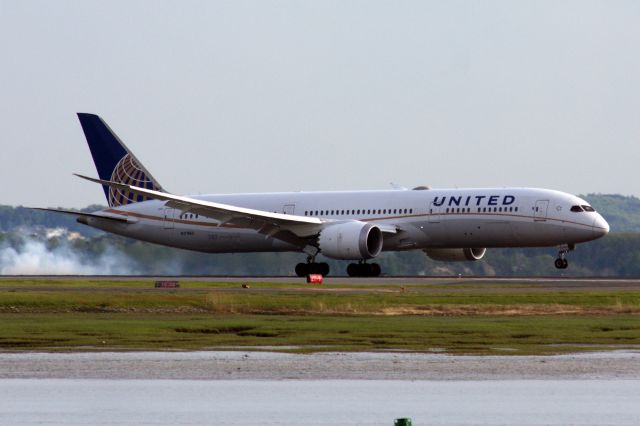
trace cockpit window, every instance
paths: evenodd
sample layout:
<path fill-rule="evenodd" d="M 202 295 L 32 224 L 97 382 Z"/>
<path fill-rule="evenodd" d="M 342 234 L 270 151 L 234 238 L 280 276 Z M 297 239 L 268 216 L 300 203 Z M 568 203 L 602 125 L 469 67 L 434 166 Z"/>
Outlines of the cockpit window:
<path fill-rule="evenodd" d="M 582 212 L 584 211 L 582 207 L 578 205 L 575 205 L 570 208 L 570 210 L 573 212 Z"/>
<path fill-rule="evenodd" d="M 590 212 L 594 212 L 595 210 L 594 208 L 588 205 L 582 205 L 581 207 L 585 210 L 583 211 Z"/>

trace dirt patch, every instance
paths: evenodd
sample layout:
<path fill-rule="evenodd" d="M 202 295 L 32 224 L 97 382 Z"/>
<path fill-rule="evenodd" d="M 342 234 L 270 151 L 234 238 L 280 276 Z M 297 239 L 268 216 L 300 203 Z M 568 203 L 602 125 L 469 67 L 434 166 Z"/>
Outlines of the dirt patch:
<path fill-rule="evenodd" d="M 615 315 L 621 314 L 640 315 L 640 307 L 628 306 L 593 307 L 586 307 L 567 305 L 531 304 L 533 305 L 440 305 L 408 306 L 390 307 L 381 309 L 381 314 L 392 316 L 411 315 L 434 316 L 524 316 L 547 315 Z"/>

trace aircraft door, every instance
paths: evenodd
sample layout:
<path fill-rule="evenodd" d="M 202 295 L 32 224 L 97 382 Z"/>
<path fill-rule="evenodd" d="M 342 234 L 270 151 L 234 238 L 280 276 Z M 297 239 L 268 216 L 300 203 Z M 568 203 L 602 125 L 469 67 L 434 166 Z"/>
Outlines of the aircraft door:
<path fill-rule="evenodd" d="M 428 213 L 429 213 L 428 218 L 429 223 L 439 223 L 441 219 L 441 212 L 442 206 L 435 205 L 433 201 L 432 201 L 430 205 Z"/>
<path fill-rule="evenodd" d="M 163 211 L 163 228 L 166 229 L 174 229 L 175 225 L 174 220 L 175 209 L 171 208 L 164 208 Z"/>
<path fill-rule="evenodd" d="M 295 213 L 295 204 L 285 204 L 283 207 L 283 214 L 292 215 L 296 214 Z"/>
<path fill-rule="evenodd" d="M 550 200 L 537 200 L 534 209 L 534 221 L 546 221 L 547 217 L 547 212 L 549 201 Z"/>

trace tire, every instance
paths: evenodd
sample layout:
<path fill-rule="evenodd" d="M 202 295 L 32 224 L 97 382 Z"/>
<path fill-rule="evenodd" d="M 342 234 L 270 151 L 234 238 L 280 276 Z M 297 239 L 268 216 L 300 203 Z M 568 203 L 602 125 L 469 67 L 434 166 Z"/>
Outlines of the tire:
<path fill-rule="evenodd" d="M 358 269 L 359 269 L 357 264 L 352 263 L 350 264 L 349 264 L 347 268 L 347 272 L 348 276 L 353 277 L 359 276 L 358 275 Z"/>
<path fill-rule="evenodd" d="M 373 277 L 377 277 L 380 276 L 381 272 L 381 267 L 376 263 L 372 263 L 374 264 L 370 264 L 369 271 L 369 276 Z"/>
<path fill-rule="evenodd" d="M 563 263 L 562 269 L 567 269 L 568 267 L 568 260 L 566 259 L 562 259 Z"/>
<path fill-rule="evenodd" d="M 307 275 L 308 275 L 309 269 L 306 263 L 298 263 L 295 268 L 295 272 L 298 277 L 303 277 Z"/>
<path fill-rule="evenodd" d="M 322 276 L 328 276 L 330 272 L 330 267 L 328 263 L 323 262 L 318 264 L 318 268 L 319 272 Z"/>
<path fill-rule="evenodd" d="M 566 260 L 565 259 L 557 258 L 554 263 L 554 264 L 557 269 L 564 269 L 566 268 L 565 264 Z M 568 266 L 568 261 L 567 264 Z"/>

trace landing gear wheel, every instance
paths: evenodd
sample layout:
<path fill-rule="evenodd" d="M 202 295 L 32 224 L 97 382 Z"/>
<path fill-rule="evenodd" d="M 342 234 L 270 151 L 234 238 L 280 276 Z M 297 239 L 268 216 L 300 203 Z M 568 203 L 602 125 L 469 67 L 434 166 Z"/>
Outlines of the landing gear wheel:
<path fill-rule="evenodd" d="M 557 269 L 567 269 L 568 265 L 568 260 L 565 258 L 560 257 L 555 260 L 554 264 Z"/>
<path fill-rule="evenodd" d="M 303 277 L 309 274 L 309 268 L 308 265 L 310 264 L 302 263 L 298 263 L 295 268 L 295 272 L 298 277 Z"/>
<path fill-rule="evenodd" d="M 565 256 L 569 250 L 573 250 L 573 246 L 568 246 L 568 248 L 562 248 L 558 253 L 558 257 L 555 261 L 554 264 L 557 269 L 566 269 L 568 266 L 568 261 Z"/>
<path fill-rule="evenodd" d="M 350 263 L 347 268 L 347 272 L 348 276 L 353 277 L 359 276 L 358 275 L 358 264 Z"/>
<path fill-rule="evenodd" d="M 371 264 L 365 263 L 350 263 L 347 268 L 347 274 L 351 277 L 378 277 L 381 273 L 381 269 L 379 265 L 375 263 Z"/>
<path fill-rule="evenodd" d="M 310 274 L 319 274 L 323 276 L 329 276 L 330 268 L 328 263 L 320 263 L 310 262 L 308 263 L 298 263 L 295 268 L 296 275 L 299 277 L 304 277 Z"/>
<path fill-rule="evenodd" d="M 318 268 L 318 273 L 324 276 L 328 276 L 330 271 L 330 267 L 328 263 L 323 262 L 317 264 Z"/>
<path fill-rule="evenodd" d="M 376 277 L 380 276 L 381 272 L 381 267 L 376 263 L 372 263 L 374 264 L 370 264 L 370 275 L 368 275 L 372 277 Z"/>

